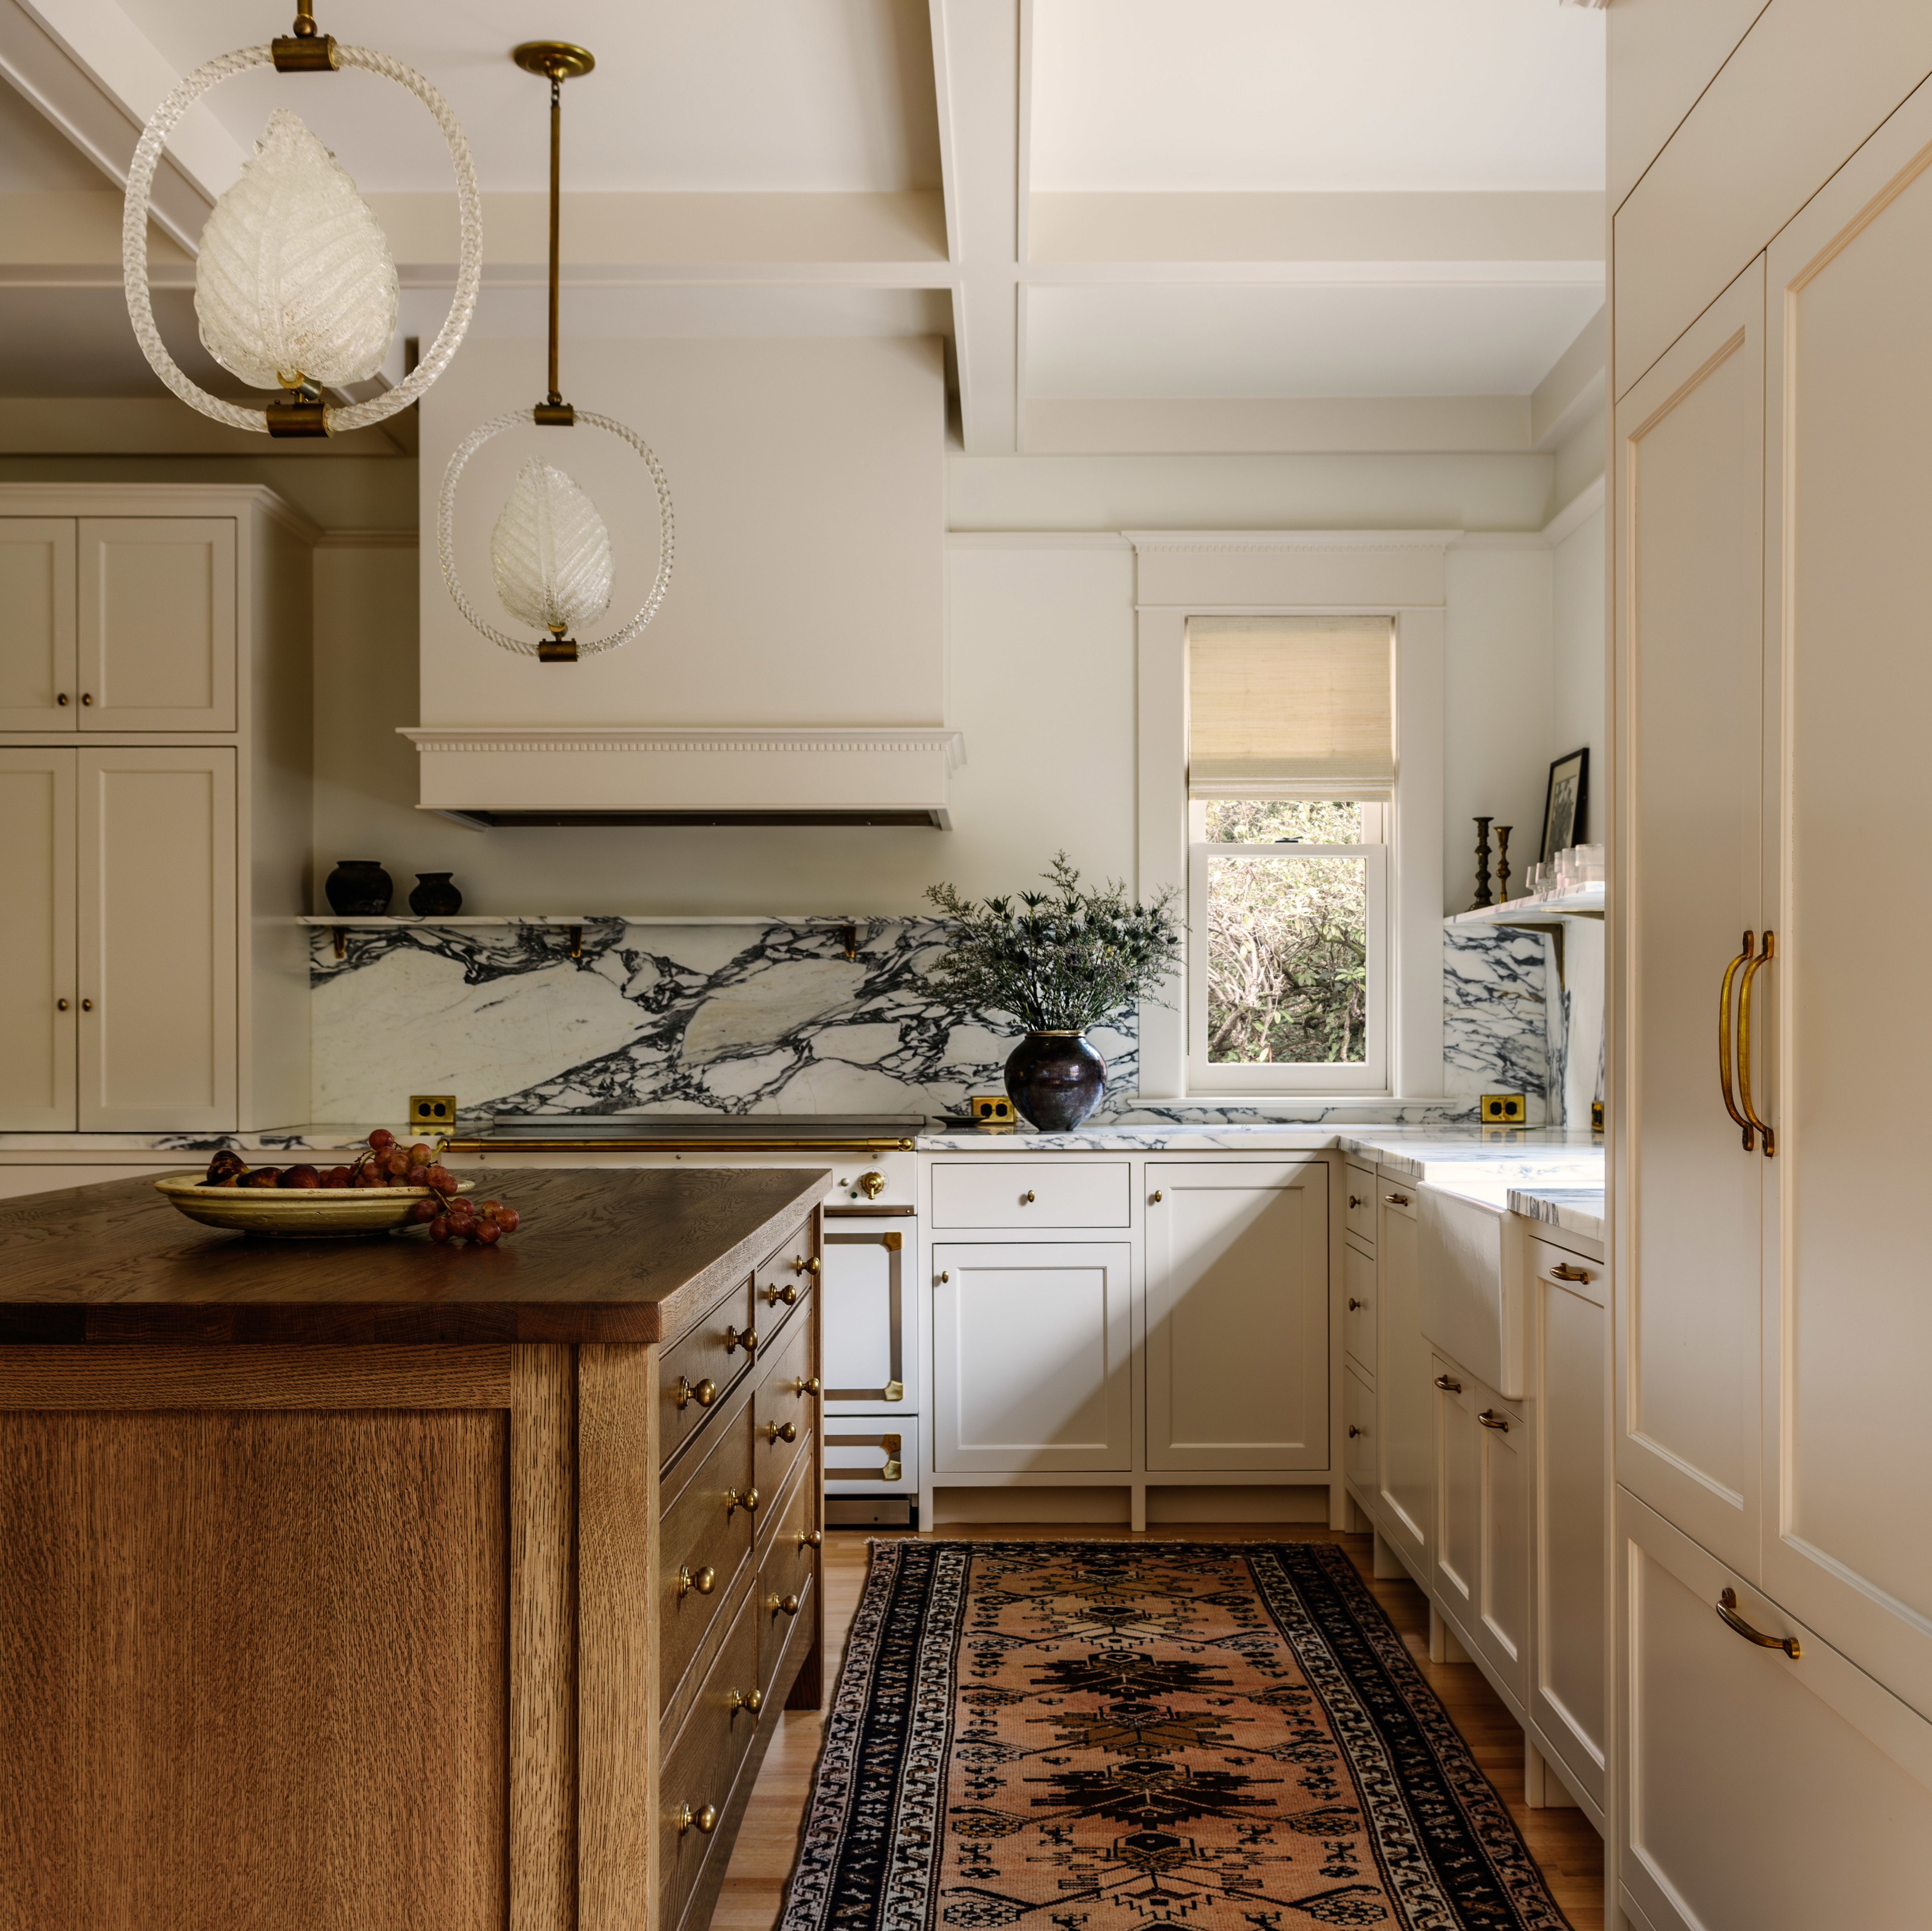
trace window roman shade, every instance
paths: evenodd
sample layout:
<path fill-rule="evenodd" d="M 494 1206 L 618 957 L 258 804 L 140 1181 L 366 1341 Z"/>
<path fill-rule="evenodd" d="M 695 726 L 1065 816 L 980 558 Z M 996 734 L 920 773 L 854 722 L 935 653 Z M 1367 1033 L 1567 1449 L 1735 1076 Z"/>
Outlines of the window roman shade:
<path fill-rule="evenodd" d="M 1193 617 L 1188 622 L 1188 782 L 1190 796 L 1388 799 L 1394 777 L 1392 688 L 1393 621 L 1387 617 Z"/>

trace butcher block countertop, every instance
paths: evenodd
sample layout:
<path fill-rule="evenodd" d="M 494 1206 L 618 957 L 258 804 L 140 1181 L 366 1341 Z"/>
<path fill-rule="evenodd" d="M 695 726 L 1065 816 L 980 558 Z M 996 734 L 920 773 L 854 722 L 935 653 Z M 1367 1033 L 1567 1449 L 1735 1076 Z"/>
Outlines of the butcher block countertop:
<path fill-rule="evenodd" d="M 367 1239 L 281 1240 L 222 1232 L 188 1220 L 143 1177 L 31 1195 L 0 1204 L 0 1345 L 172 1343 L 350 1345 L 668 1341 L 692 1322 L 734 1275 L 747 1275 L 832 1188 L 830 1172 L 814 1168 L 679 1168 L 506 1169 L 491 1172 L 490 1189 L 518 1210 L 521 1226 L 495 1248 L 436 1245 L 420 1231 Z"/>

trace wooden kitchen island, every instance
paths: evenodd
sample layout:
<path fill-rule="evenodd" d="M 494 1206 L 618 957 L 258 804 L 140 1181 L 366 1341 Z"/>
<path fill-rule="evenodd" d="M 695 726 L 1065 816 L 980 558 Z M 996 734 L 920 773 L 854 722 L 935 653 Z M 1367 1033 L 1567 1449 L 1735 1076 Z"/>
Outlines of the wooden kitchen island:
<path fill-rule="evenodd" d="M 419 1234 L 362 1240 L 266 1241 L 196 1227 L 140 1178 L 28 1197 L 0 1204 L 0 1931 L 702 1931 L 777 1711 L 820 1702 L 818 1207 L 831 1177 L 812 1170 L 508 1171 L 490 1179 L 524 1222 L 499 1248 L 435 1247 Z"/>

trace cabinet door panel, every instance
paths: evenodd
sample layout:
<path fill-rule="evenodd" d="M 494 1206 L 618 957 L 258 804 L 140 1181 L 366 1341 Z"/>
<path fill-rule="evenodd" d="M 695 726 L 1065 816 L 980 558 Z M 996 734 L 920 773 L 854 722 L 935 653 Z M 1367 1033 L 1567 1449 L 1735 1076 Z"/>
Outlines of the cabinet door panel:
<path fill-rule="evenodd" d="M 79 526 L 79 679 L 83 695 L 83 730 L 233 731 L 236 727 L 236 526 L 230 519 L 153 518 L 81 519 Z"/>
<path fill-rule="evenodd" d="M 85 1002 L 80 1027 L 80 1129 L 114 1132 L 236 1126 L 237 998 L 235 753 L 223 748 L 80 750 L 78 761 L 80 988 Z"/>
<path fill-rule="evenodd" d="M 1330 1174 L 1324 1162 L 1149 1166 L 1148 1169 L 1148 1466 L 1153 1469 L 1302 1470 L 1329 1465 L 1327 1211 Z"/>
<path fill-rule="evenodd" d="M 1343 1256 L 1345 1297 L 1344 1334 L 1346 1351 L 1351 1360 L 1372 1378 L 1375 1372 L 1376 1360 L 1377 1265 L 1375 1258 L 1351 1245 L 1345 1245 Z"/>
<path fill-rule="evenodd" d="M 1378 1498 L 1381 1533 L 1402 1549 L 1415 1574 L 1426 1574 L 1432 1534 L 1435 1396 L 1432 1352 L 1421 1331 L 1418 1225 L 1412 1212 L 1402 1211 L 1387 1198 L 1391 1190 L 1384 1186 L 1378 1243 L 1378 1317 L 1376 1387 L 1380 1439 L 1377 1462 Z"/>
<path fill-rule="evenodd" d="M 70 1131 L 76 1125 L 76 1027 L 79 1014 L 75 986 L 74 751 L 62 748 L 0 751 L 0 904 L 6 907 L 7 938 L 0 946 L 0 1013 L 4 1014 L 5 1046 L 0 1052 L 0 1131 Z"/>
<path fill-rule="evenodd" d="M 1375 1393 L 1351 1366 L 1343 1374 L 1343 1402 L 1346 1429 L 1343 1455 L 1345 1474 L 1365 1498 L 1373 1495 L 1376 1430 Z"/>
<path fill-rule="evenodd" d="M 1747 1151 L 1724 1107 L 1718 1072 L 1718 994 L 1745 931 L 1760 928 L 1762 265 L 1744 274 L 1631 394 L 1618 411 L 1620 496 L 1629 513 L 1619 527 L 1623 784 L 1619 886 L 1624 895 L 1620 970 L 1627 1086 L 1619 1107 L 1626 1174 L 1636 1204 L 1624 1264 L 1628 1309 L 1617 1475 L 1736 1567 L 1754 1573 L 1758 1530 L 1757 1372 L 1762 1157 Z"/>
<path fill-rule="evenodd" d="M 1430 1359 L 1435 1432 L 1434 1580 L 1440 1603 L 1472 1636 L 1477 1623 L 1480 1594 L 1481 1547 L 1481 1459 L 1475 1415 L 1479 1384 L 1466 1372 L 1438 1355 Z"/>
<path fill-rule="evenodd" d="M 1778 956 L 1762 976 L 1767 1057 L 1759 1075 L 1780 1139 L 1766 1176 L 1782 1188 L 1781 1246 L 1766 1270 L 1763 1465 L 1768 1483 L 1761 1576 L 1765 1589 L 1921 1711 L 1932 1706 L 1932 1411 L 1924 1386 L 1932 1333 L 1922 1240 L 1910 1203 L 1924 1197 L 1916 1129 L 1932 1073 L 1932 1027 L 1923 964 L 1932 951 L 1932 901 L 1910 879 L 1932 835 L 1932 800 L 1915 778 L 1932 708 L 1932 663 L 1922 644 L 1928 570 L 1922 533 L 1932 515 L 1932 372 L 1923 324 L 1932 278 L 1932 103 L 1916 99 L 1894 118 L 1778 240 L 1772 253 L 1772 478 L 1768 688 L 1783 694 L 1766 745 L 1779 784 L 1775 847 Z M 1848 944 L 1846 920 L 1876 892 L 1888 895 L 1880 929 Z"/>
<path fill-rule="evenodd" d="M 910 1382 L 913 1408 L 919 1407 L 916 1366 L 920 1358 L 914 1298 L 907 1292 L 904 1232 L 898 1229 L 858 1231 L 844 1221 L 827 1226 L 820 1288 L 824 1313 L 824 1408 L 832 1414 L 907 1400 Z"/>
<path fill-rule="evenodd" d="M 934 1468 L 939 1471 L 1124 1471 L 1130 1467 L 1131 1249 L 1125 1243 L 940 1245 L 932 1250 L 934 1321 Z"/>
<path fill-rule="evenodd" d="M 1858 1927 L 1858 1931 L 1918 1931 L 1926 1920 L 1927 1846 L 1932 1843 L 1932 1727 L 1700 1547 L 1633 1498 L 1620 1495 L 1621 1593 L 1628 1602 L 1622 1732 L 1628 1804 L 1621 1881 L 1655 1931 L 1815 1931 L 1828 1926 Z M 1800 1640 L 1800 1659 L 1750 1644 L 1720 1621 L 1714 1608 L 1726 1586 L 1735 1591 L 1740 1612 L 1760 1630 Z"/>
<path fill-rule="evenodd" d="M 0 730 L 75 731 L 80 710 L 76 677 L 75 561 L 76 526 L 71 518 L 0 518 Z"/>
<path fill-rule="evenodd" d="M 1532 1476 L 1529 1430 L 1520 1411 L 1506 1408 L 1494 1390 L 1479 1384 L 1475 1434 L 1480 1486 L 1478 1600 L 1477 1615 L 1471 1631 L 1496 1675 L 1516 1698 L 1518 1714 L 1528 1692 L 1530 1614 L 1530 1494 Z"/>

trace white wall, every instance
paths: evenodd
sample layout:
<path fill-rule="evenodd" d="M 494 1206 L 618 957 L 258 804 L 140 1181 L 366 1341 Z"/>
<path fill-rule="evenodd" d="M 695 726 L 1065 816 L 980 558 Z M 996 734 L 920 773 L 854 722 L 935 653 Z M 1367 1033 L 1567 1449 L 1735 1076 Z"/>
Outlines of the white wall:
<path fill-rule="evenodd" d="M 1554 551 L 1553 645 L 1552 654 L 1552 757 L 1582 746 L 1589 751 L 1586 826 L 1577 841 L 1602 843 L 1607 769 L 1605 760 L 1605 516 L 1600 508 L 1588 517 Z"/>

